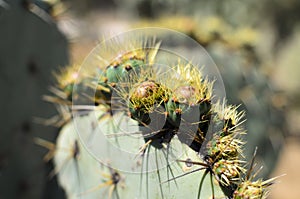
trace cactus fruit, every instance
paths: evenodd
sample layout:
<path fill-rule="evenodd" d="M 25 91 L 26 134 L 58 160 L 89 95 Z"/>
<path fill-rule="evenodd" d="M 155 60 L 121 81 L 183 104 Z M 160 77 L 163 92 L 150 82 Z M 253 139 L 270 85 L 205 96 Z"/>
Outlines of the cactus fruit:
<path fill-rule="evenodd" d="M 260 191 L 254 196 L 263 197 L 269 181 L 256 181 L 252 178 L 247 178 L 245 161 L 243 153 L 244 143 L 242 136 L 246 134 L 243 126 L 244 112 L 239 112 L 237 106 L 228 105 L 225 98 L 223 102 L 214 100 L 214 82 L 196 65 L 190 60 L 179 58 L 173 63 L 166 63 L 168 70 L 160 65 L 160 42 L 150 42 L 150 38 L 116 46 L 115 40 L 107 42 L 91 54 L 93 60 L 86 60 L 75 82 L 61 83 L 61 88 L 64 93 L 70 92 L 67 85 L 72 85 L 73 89 L 72 98 L 68 98 L 72 103 L 73 114 L 74 118 L 63 127 L 57 140 L 56 147 L 52 144 L 47 145 L 38 140 L 39 144 L 47 147 L 51 150 L 46 157 L 53 156 L 60 184 L 64 187 L 69 198 L 83 197 L 88 198 L 101 197 L 110 198 L 180 198 L 188 196 L 194 198 L 225 198 L 237 198 L 243 195 L 249 195 L 249 191 L 260 182 Z M 64 173 L 61 167 L 71 161 L 69 170 Z M 107 174 L 96 175 L 95 172 L 99 166 Z M 69 148 L 71 153 L 65 154 L 64 148 Z M 90 106 L 88 111 L 79 108 Z M 87 96 L 90 104 L 86 104 L 86 98 L 80 99 Z M 94 90 L 94 96 L 86 92 Z M 206 179 L 209 173 L 210 179 Z"/>
<path fill-rule="evenodd" d="M 147 65 L 151 65 L 159 47 L 159 43 L 155 43 L 155 41 L 140 41 L 132 40 L 127 43 L 123 43 L 120 48 L 120 43 L 116 41 L 112 41 L 107 47 L 104 52 L 100 50 L 98 57 L 100 63 L 97 63 L 97 71 L 88 70 L 84 71 L 80 71 L 78 65 L 71 65 L 66 67 L 55 74 L 57 85 L 50 88 L 50 90 L 55 96 L 44 96 L 44 99 L 57 105 L 60 115 L 59 119 L 52 118 L 47 123 L 57 126 L 63 125 L 65 123 L 72 117 L 67 113 L 70 112 L 72 103 L 78 99 L 83 100 L 78 103 L 85 104 L 107 104 L 109 107 L 111 103 L 112 87 L 122 79 L 129 79 L 131 73 L 140 73 L 137 71 Z M 90 96 L 81 96 L 82 93 L 90 93 L 95 91 L 91 89 L 96 86 L 95 93 Z M 97 81 L 90 77 L 98 77 Z M 101 58 L 102 53 L 104 53 L 105 58 Z M 132 49 L 129 53 L 127 49 Z M 74 84 L 76 84 L 76 88 L 74 88 Z M 107 54 L 108 51 L 112 54 Z"/>

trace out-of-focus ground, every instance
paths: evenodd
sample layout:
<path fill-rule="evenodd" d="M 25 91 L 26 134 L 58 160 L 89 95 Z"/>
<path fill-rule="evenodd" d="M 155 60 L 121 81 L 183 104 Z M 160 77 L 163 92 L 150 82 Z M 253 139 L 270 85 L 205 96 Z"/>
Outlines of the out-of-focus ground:
<path fill-rule="evenodd" d="M 272 186 L 270 197 L 270 198 L 275 199 L 281 199 L 285 198 L 290 199 L 298 199 L 300 195 L 299 181 L 300 177 L 299 166 L 300 168 L 300 140 L 298 139 L 291 138 L 289 139 L 288 139 L 285 147 L 282 152 L 280 159 L 275 170 L 272 175 L 273 176 L 278 176 L 283 174 L 287 174 L 286 175 L 278 179 L 276 184 Z"/>
<path fill-rule="evenodd" d="M 273 199 L 280 199 L 284 198 L 293 199 L 298 199 L 300 196 L 300 181 L 299 183 L 300 175 L 299 169 L 300 167 L 300 141 L 299 137 L 300 133 L 299 89 L 300 82 L 299 78 L 300 72 L 300 66 L 299 68 L 300 60 L 298 55 L 300 44 L 300 36 L 299 31 L 296 31 L 293 36 L 288 39 L 284 46 L 280 49 L 281 53 L 281 56 L 277 58 L 280 67 L 276 68 L 276 71 L 273 76 L 273 79 L 275 83 L 285 90 L 287 95 L 290 95 L 290 106 L 287 111 L 286 118 L 288 123 L 287 125 L 289 130 L 290 136 L 286 139 L 286 143 L 281 154 L 280 159 L 272 176 L 276 176 L 286 174 L 277 181 L 281 181 L 274 185 L 272 189 L 270 197 Z"/>

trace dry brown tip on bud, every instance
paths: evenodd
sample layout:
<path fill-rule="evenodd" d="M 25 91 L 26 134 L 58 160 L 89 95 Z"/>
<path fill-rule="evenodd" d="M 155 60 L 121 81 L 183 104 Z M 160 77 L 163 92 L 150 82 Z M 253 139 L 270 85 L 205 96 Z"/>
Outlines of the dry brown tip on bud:
<path fill-rule="evenodd" d="M 142 83 L 136 88 L 136 89 L 134 93 L 135 97 L 140 98 L 146 98 L 150 96 L 154 93 L 157 92 L 158 88 L 158 86 L 155 82 L 151 81 L 146 81 Z"/>
<path fill-rule="evenodd" d="M 180 86 L 182 87 L 178 87 L 175 91 L 176 96 L 178 96 L 179 100 L 179 102 L 184 103 L 188 103 L 189 99 L 193 97 L 194 95 L 195 97 L 195 92 L 196 92 L 195 88 L 191 86 Z"/>

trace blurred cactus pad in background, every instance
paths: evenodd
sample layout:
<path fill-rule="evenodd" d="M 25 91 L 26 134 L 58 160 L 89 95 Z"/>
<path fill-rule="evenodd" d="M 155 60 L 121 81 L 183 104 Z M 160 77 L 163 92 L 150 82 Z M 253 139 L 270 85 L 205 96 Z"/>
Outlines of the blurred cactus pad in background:
<path fill-rule="evenodd" d="M 159 1 L 155 0 L 133 1 L 89 1 L 0 0 L 0 78 L 3 95 L 1 102 L 3 129 L 1 133 L 0 160 L 0 198 L 213 198 L 266 198 L 270 189 L 272 198 L 295 198 L 299 195 L 296 171 L 294 160 L 299 159 L 299 95 L 299 38 L 298 11 L 300 6 L 297 1 L 249 1 L 245 2 L 225 1 Z M 140 31 L 149 27 L 157 27 L 156 31 Z M 137 28 L 138 32 L 129 36 L 128 30 Z M 284 173 L 289 174 L 278 180 L 273 178 Z M 199 43 L 201 50 L 193 46 L 193 42 Z M 283 180 L 272 188 L 272 183 Z"/>
<path fill-rule="evenodd" d="M 63 192 L 58 190 L 55 181 L 47 181 L 47 175 L 51 169 L 50 165 L 45 166 L 45 164 L 39 160 L 44 153 L 33 143 L 33 138 L 42 134 L 45 138 L 52 140 L 55 138 L 57 129 L 50 127 L 43 126 L 33 122 L 33 117 L 43 117 L 56 113 L 52 105 L 41 100 L 41 96 L 47 92 L 47 86 L 53 82 L 51 74 L 58 66 L 65 66 L 68 62 L 68 43 L 66 38 L 58 29 L 54 22 L 42 20 L 39 16 L 32 12 L 20 1 L 0 1 L 0 62 L 1 112 L 6 113 L 1 115 L 1 128 L 0 151 L 0 198 L 59 198 L 59 195 L 63 197 Z"/>

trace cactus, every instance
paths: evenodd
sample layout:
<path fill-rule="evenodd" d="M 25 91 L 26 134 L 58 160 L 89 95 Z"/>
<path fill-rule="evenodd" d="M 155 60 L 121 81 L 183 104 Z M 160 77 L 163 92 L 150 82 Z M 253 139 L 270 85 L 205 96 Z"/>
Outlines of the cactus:
<path fill-rule="evenodd" d="M 284 143 L 283 141 L 287 130 L 287 123 L 284 117 L 285 112 L 280 105 L 276 105 L 274 102 L 279 96 L 266 73 L 269 69 L 270 61 L 260 55 L 261 32 L 255 28 L 240 26 L 234 27 L 222 19 L 217 17 L 211 17 L 195 18 L 184 16 L 179 16 L 175 17 L 162 17 L 155 20 L 143 20 L 136 24 L 132 27 L 146 27 L 150 26 L 163 27 L 177 30 L 185 33 L 200 43 L 209 53 L 215 61 L 222 76 L 226 90 L 227 98 L 228 102 L 235 104 L 241 104 L 239 110 L 246 110 L 247 116 L 246 129 L 252 133 L 247 134 L 246 157 L 251 158 L 254 147 L 263 148 L 268 148 L 268 150 L 259 150 L 257 154 L 257 160 L 261 162 L 265 168 L 259 175 L 267 177 L 273 170 L 279 156 Z M 193 24 L 191 27 L 186 24 Z M 169 36 L 165 35 L 166 39 Z"/>
<path fill-rule="evenodd" d="M 43 155 L 39 148 L 32 141 L 33 137 L 39 136 L 49 140 L 54 140 L 56 135 L 57 129 L 43 126 L 32 121 L 33 117 L 44 117 L 50 115 L 55 114 L 52 105 L 42 101 L 40 96 L 47 92 L 47 87 L 52 82 L 51 71 L 56 70 L 56 66 L 62 66 L 68 63 L 68 49 L 67 40 L 54 23 L 48 24 L 38 16 L 31 13 L 22 6 L 22 1 L 18 0 L 7 1 L 7 0 L 0 1 L 1 46 L 0 50 L 1 80 L 0 86 L 3 93 L 1 100 L 1 110 L 7 114 L 1 115 L 0 164 L 1 176 L 0 185 L 0 198 L 12 198 L 34 199 L 43 198 L 46 194 L 49 198 L 63 198 L 63 191 L 58 189 L 55 180 L 48 181 L 47 174 L 51 168 L 50 164 L 45 165 L 42 160 Z"/>
<path fill-rule="evenodd" d="M 56 144 L 51 144 L 37 138 L 37 143 L 50 149 L 50 153 L 46 154 L 46 161 L 53 156 L 55 167 L 55 171 L 58 175 L 59 182 L 66 191 L 68 198 L 75 198 L 79 197 L 90 198 L 100 197 L 109 198 L 181 198 L 188 195 L 194 198 L 238 198 L 249 193 L 254 187 L 260 185 L 257 197 L 264 197 L 270 184 L 274 179 L 263 181 L 247 177 L 245 160 L 243 154 L 244 142 L 241 137 L 246 134 L 243 125 L 244 112 L 239 112 L 236 106 L 228 105 L 224 98 L 222 102 L 215 99 L 214 82 L 196 65 L 190 60 L 185 60 L 179 57 L 176 61 L 166 63 L 168 70 L 160 65 L 163 57 L 160 56 L 160 43 L 148 38 L 140 40 L 126 40 L 125 44 L 116 43 L 115 40 L 109 40 L 93 51 L 82 67 L 75 79 L 66 73 L 58 77 L 59 89 L 68 97 L 64 99 L 73 104 L 71 108 L 76 110 L 73 114 L 74 118 L 62 128 Z M 100 164 L 100 175 L 95 173 Z M 94 95 L 90 95 L 89 90 L 94 90 Z M 73 87 L 72 96 L 68 90 Z M 68 164 L 70 168 L 63 169 Z"/>

